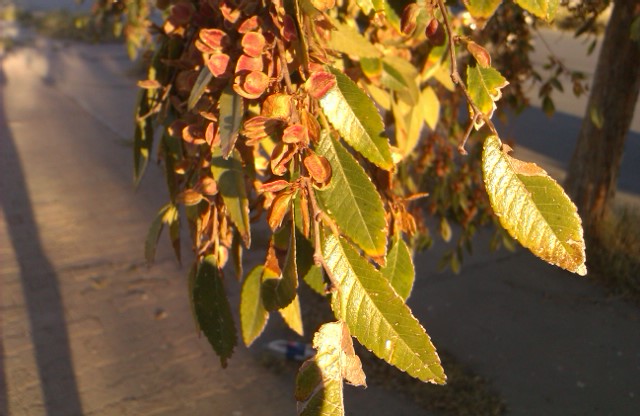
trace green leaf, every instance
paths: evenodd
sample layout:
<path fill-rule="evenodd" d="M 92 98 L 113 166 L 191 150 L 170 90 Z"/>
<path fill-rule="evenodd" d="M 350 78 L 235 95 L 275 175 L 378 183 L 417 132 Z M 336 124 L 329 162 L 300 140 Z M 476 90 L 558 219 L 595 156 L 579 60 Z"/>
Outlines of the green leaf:
<path fill-rule="evenodd" d="M 220 142 L 223 158 L 228 159 L 233 151 L 243 119 L 244 113 L 244 106 L 242 97 L 235 92 L 230 85 L 222 93 L 219 102 L 219 106 L 220 110 L 219 119 Z"/>
<path fill-rule="evenodd" d="M 222 367 L 225 368 L 237 342 L 236 330 L 228 300 L 224 290 L 221 273 L 216 263 L 215 256 L 211 255 L 206 257 L 198 267 L 196 278 L 193 289 L 193 297 L 198 325 L 209 341 L 213 348 L 220 358 Z"/>
<path fill-rule="evenodd" d="M 446 378 L 438 356 L 428 335 L 408 307 L 386 279 L 344 239 L 329 235 L 323 243 L 323 256 L 329 272 L 338 285 L 332 296 L 332 308 L 336 317 L 346 322 L 351 332 L 361 343 L 375 354 L 390 364 L 418 379 L 444 385 Z"/>
<path fill-rule="evenodd" d="M 382 56 L 382 53 L 355 28 L 347 24 L 342 23 L 336 19 L 330 17 L 330 22 L 336 28 L 331 33 L 331 37 L 328 43 L 329 48 L 352 57 L 359 58 L 377 58 Z"/>
<path fill-rule="evenodd" d="M 419 142 L 424 124 L 421 107 L 408 104 L 404 100 L 395 101 L 392 108 L 396 125 L 395 130 L 397 146 L 399 152 L 403 158 L 412 153 Z"/>
<path fill-rule="evenodd" d="M 250 346 L 254 341 L 264 330 L 268 321 L 269 313 L 265 308 L 262 301 L 261 292 L 261 280 L 264 268 L 261 264 L 250 272 L 245 279 L 242 288 L 240 302 L 240 315 L 242 334 L 243 340 L 246 346 Z"/>
<path fill-rule="evenodd" d="M 575 206 L 563 190 L 543 169 L 532 163 L 523 162 L 509 156 L 497 136 L 490 136 L 485 140 L 482 158 L 484 181 L 491 205 L 504 228 L 525 247 L 537 256 L 548 262 L 580 275 L 586 275 L 585 256 L 585 247 L 581 222 Z"/>
<path fill-rule="evenodd" d="M 278 311 L 289 328 L 298 334 L 303 337 L 304 333 L 299 297 L 296 295 L 293 301 L 283 308 L 278 310 Z"/>
<path fill-rule="evenodd" d="M 489 118 L 491 118 L 496 108 L 495 102 L 501 98 L 502 92 L 499 90 L 509 84 L 503 76 L 498 71 L 491 67 L 485 68 L 478 66 L 467 66 L 467 86 L 470 95 L 474 103 L 478 106 L 479 110 Z M 473 121 L 477 130 L 484 124 L 484 120 L 478 119 Z"/>
<path fill-rule="evenodd" d="M 389 281 L 391 285 L 401 298 L 406 301 L 410 294 L 415 280 L 415 272 L 411 252 L 402 237 L 396 236 L 393 241 L 392 246 L 387 256 L 387 263 L 380 271 L 385 278 Z"/>
<path fill-rule="evenodd" d="M 398 97 L 411 105 L 418 104 L 420 93 L 416 80 L 419 80 L 419 74 L 415 67 L 407 61 L 401 58 L 393 56 L 386 56 L 382 62 L 383 70 L 381 79 L 381 83 L 385 86 L 400 93 Z"/>
<path fill-rule="evenodd" d="M 421 92 L 420 97 L 419 106 L 422 112 L 422 116 L 426 124 L 433 130 L 434 130 L 439 120 L 440 116 L 440 102 L 434 90 L 429 85 Z"/>
<path fill-rule="evenodd" d="M 222 150 L 217 147 L 212 151 L 211 170 L 218 187 L 219 192 L 222 196 L 226 206 L 228 215 L 239 231 L 246 247 L 250 246 L 251 240 L 249 214 L 249 205 L 245 187 L 244 172 L 240 155 L 238 151 L 234 150 L 231 157 L 227 159 L 222 154 Z"/>
<path fill-rule="evenodd" d="M 201 70 L 191 91 L 188 100 L 188 109 L 189 111 L 193 109 L 204 93 L 209 83 L 212 79 L 213 75 L 210 71 L 206 65 Z"/>
<path fill-rule="evenodd" d="M 337 82 L 319 101 L 322 108 L 327 118 L 338 131 L 346 142 L 370 161 L 380 167 L 387 170 L 391 169 L 393 165 L 388 139 L 384 136 L 384 128 L 381 117 L 370 98 L 348 77 L 336 69 L 330 68 L 331 73 L 335 76 Z"/>
<path fill-rule="evenodd" d="M 487 19 L 493 15 L 496 10 L 502 2 L 502 0 L 468 0 L 465 4 L 470 14 L 474 17 Z"/>
<path fill-rule="evenodd" d="M 312 416 L 319 415 L 344 415 L 343 379 L 354 386 L 366 386 L 365 377 L 360 359 L 355 353 L 349 329 L 344 322 L 333 322 L 322 325 L 314 337 L 313 346 L 317 350 L 317 354 L 302 365 L 297 376 L 295 396 L 298 402 L 298 415 Z"/>
<path fill-rule="evenodd" d="M 323 277 L 322 268 L 316 265 L 313 265 L 306 274 L 303 275 L 303 280 L 317 293 L 322 296 L 326 296 L 327 292 L 326 288 L 326 284 Z"/>
<path fill-rule="evenodd" d="M 154 136 L 153 117 L 147 115 L 151 109 L 149 106 L 149 90 L 144 89 L 139 91 L 138 102 L 136 109 L 136 121 L 134 133 L 134 185 L 137 186 L 142 178 L 147 166 L 153 144 Z"/>
<path fill-rule="evenodd" d="M 154 260 L 158 242 L 164 225 L 170 225 L 170 230 L 173 228 L 173 224 L 178 224 L 179 228 L 178 215 L 178 210 L 173 204 L 169 203 L 161 208 L 149 228 L 145 242 L 145 258 L 148 264 L 152 264 Z M 170 232 L 173 242 L 173 232 Z"/>
<path fill-rule="evenodd" d="M 295 227 L 291 227 L 290 234 L 289 247 L 282 273 L 278 275 L 266 267 L 263 273 L 261 287 L 262 297 L 265 307 L 269 311 L 273 311 L 284 308 L 292 302 L 297 296 L 298 279 L 296 259 L 296 250 Z"/>
<path fill-rule="evenodd" d="M 559 4 L 559 0 L 515 0 L 517 4 L 526 10 L 538 17 L 547 21 L 552 21 L 554 18 Z"/>
<path fill-rule="evenodd" d="M 341 231 L 358 245 L 364 252 L 373 257 L 379 257 L 384 256 L 386 249 L 386 224 L 384 208 L 380 197 L 365 171 L 341 144 L 335 140 L 327 133 L 323 132 L 318 148 L 317 153 L 327 158 L 332 168 L 332 176 L 330 184 L 324 189 L 317 193 L 326 211 L 335 221 Z"/>

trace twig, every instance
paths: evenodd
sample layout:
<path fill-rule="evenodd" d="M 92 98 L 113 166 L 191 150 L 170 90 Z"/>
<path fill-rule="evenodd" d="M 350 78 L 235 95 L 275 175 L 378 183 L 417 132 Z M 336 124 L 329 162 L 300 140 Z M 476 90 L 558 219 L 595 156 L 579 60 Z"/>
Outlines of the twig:
<path fill-rule="evenodd" d="M 451 68 L 450 75 L 453 83 L 458 86 L 463 93 L 471 109 L 472 114 L 470 114 L 471 122 L 465 133 L 458 147 L 459 151 L 463 154 L 467 154 L 464 147 L 472 130 L 477 121 L 482 120 L 496 136 L 498 135 L 495 127 L 491 120 L 480 110 L 471 97 L 469 92 L 463 82 L 458 71 L 455 48 L 456 42 L 459 38 L 457 35 L 454 35 L 446 8 L 443 0 L 437 0 L 438 7 L 440 8 L 448 38 L 449 45 L 448 45 L 451 64 Z"/>
<path fill-rule="evenodd" d="M 323 268 L 327 274 L 331 284 L 329 291 L 334 292 L 339 289 L 338 282 L 326 263 L 322 254 L 320 235 L 320 223 L 327 216 L 318 207 L 313 188 L 310 180 L 307 177 L 303 184 L 307 190 L 313 213 L 314 225 L 314 237 L 315 245 L 313 258 L 316 265 Z M 332 232 L 336 232 L 334 223 L 332 227 Z"/>
<path fill-rule="evenodd" d="M 288 65 L 287 65 L 285 49 L 281 39 L 276 39 L 277 46 L 279 59 L 281 62 L 282 71 L 287 89 L 287 91 L 290 95 L 294 90 L 292 84 L 292 83 L 288 69 Z"/>

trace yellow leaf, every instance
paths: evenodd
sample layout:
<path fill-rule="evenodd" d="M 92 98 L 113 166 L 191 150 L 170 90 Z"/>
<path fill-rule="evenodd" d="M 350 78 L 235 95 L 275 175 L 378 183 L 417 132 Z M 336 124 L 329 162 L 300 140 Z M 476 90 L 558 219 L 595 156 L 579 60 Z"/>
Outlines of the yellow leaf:
<path fill-rule="evenodd" d="M 581 221 L 575 206 L 558 183 L 536 164 L 523 162 L 508 155 L 509 146 L 503 146 L 497 136 L 489 136 L 485 141 L 483 150 L 482 161 L 484 179 L 491 205 L 502 225 L 511 235 L 534 254 L 547 262 L 583 276 L 587 273 L 585 262 L 585 247 Z"/>

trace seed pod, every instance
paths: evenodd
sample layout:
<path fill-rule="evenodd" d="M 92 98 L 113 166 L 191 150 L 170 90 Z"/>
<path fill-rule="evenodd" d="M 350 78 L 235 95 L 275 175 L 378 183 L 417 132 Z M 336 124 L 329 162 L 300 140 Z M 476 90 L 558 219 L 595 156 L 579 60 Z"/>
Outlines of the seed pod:
<path fill-rule="evenodd" d="M 292 124 L 284 130 L 282 138 L 282 142 L 289 144 L 308 144 L 309 140 L 307 130 L 303 125 L 299 124 Z"/>
<path fill-rule="evenodd" d="M 287 170 L 287 165 L 291 160 L 295 153 L 295 147 L 287 145 L 282 142 L 278 142 L 274 148 L 271 157 L 271 161 L 270 163 L 272 172 L 278 176 L 282 176 Z"/>
<path fill-rule="evenodd" d="M 314 98 L 319 99 L 325 96 L 329 91 L 332 88 L 336 85 L 336 79 L 334 75 L 330 73 L 322 71 L 318 71 L 311 74 L 308 80 L 306 81 L 305 86 L 309 94 Z"/>
<path fill-rule="evenodd" d="M 401 30 L 404 35 L 410 36 L 415 30 L 417 26 L 417 19 L 421 9 L 416 3 L 410 4 L 404 9 L 401 20 Z"/>
<path fill-rule="evenodd" d="M 198 183 L 196 188 L 200 190 L 202 194 L 209 196 L 217 195 L 218 191 L 218 187 L 216 182 L 213 178 L 209 177 L 203 177 Z"/>
<path fill-rule="evenodd" d="M 241 45 L 245 54 L 252 57 L 260 57 L 264 48 L 266 42 L 264 37 L 261 33 L 257 32 L 248 32 L 242 37 Z"/>
<path fill-rule="evenodd" d="M 223 53 L 215 53 L 217 54 L 212 54 L 207 62 L 207 66 L 213 76 L 218 77 L 228 76 L 229 74 L 227 70 L 228 68 L 229 59 L 230 59 L 228 55 Z"/>
<path fill-rule="evenodd" d="M 300 112 L 300 117 L 302 125 L 306 127 L 308 134 L 309 139 L 314 143 L 316 143 L 319 141 L 321 130 L 321 128 L 317 120 L 308 110 L 303 108 Z"/>
<path fill-rule="evenodd" d="M 269 85 L 269 77 L 262 72 L 257 71 L 253 71 L 243 77 L 236 78 L 236 83 L 233 87 L 238 94 L 248 99 L 257 99 L 263 94 Z"/>
<path fill-rule="evenodd" d="M 313 181 L 319 188 L 322 188 L 329 184 L 332 174 L 332 169 L 330 163 L 325 157 L 309 151 L 309 155 L 303 160 L 304 165 Z"/>
<path fill-rule="evenodd" d="M 227 45 L 229 40 L 227 34 L 223 31 L 219 29 L 201 29 L 199 33 L 199 38 L 202 43 L 208 47 L 213 51 L 220 51 Z"/>
<path fill-rule="evenodd" d="M 310 233 L 310 227 L 311 223 L 310 212 L 310 208 L 307 194 L 305 189 L 299 193 L 300 199 L 299 198 L 300 203 L 300 207 L 302 224 L 303 228 L 302 232 L 305 237 L 309 239 Z"/>
<path fill-rule="evenodd" d="M 205 136 L 205 131 L 198 125 L 192 124 L 183 128 L 182 133 L 182 137 L 184 141 L 191 144 L 198 145 L 206 143 Z"/>
<path fill-rule="evenodd" d="M 204 199 L 202 194 L 198 192 L 193 189 L 187 189 L 182 192 L 176 197 L 177 202 L 185 205 L 186 206 L 191 206 L 196 205 Z"/>
<path fill-rule="evenodd" d="M 427 26 L 425 30 L 425 34 L 430 43 L 435 46 L 441 46 L 445 44 L 446 38 L 446 34 L 444 28 L 439 23 L 437 19 L 433 18 Z"/>
<path fill-rule="evenodd" d="M 281 180 L 276 180 L 271 182 L 265 183 L 260 185 L 259 190 L 261 192 L 278 192 L 292 185 L 288 182 L 288 181 L 280 179 Z"/>
<path fill-rule="evenodd" d="M 480 67 L 487 68 L 491 66 L 491 57 L 488 51 L 483 47 L 472 41 L 467 42 L 467 48 L 469 52 L 473 55 L 477 62 Z"/>
<path fill-rule="evenodd" d="M 295 191 L 291 190 L 287 190 L 282 192 L 275 197 L 271 205 L 267 218 L 268 223 L 271 229 L 275 231 L 276 229 L 280 227 L 285 216 L 288 212 L 290 208 L 290 204 Z"/>
<path fill-rule="evenodd" d="M 278 93 L 267 96 L 262 105 L 261 115 L 266 117 L 279 119 L 287 121 L 290 119 L 292 112 L 292 96 L 284 93 Z"/>

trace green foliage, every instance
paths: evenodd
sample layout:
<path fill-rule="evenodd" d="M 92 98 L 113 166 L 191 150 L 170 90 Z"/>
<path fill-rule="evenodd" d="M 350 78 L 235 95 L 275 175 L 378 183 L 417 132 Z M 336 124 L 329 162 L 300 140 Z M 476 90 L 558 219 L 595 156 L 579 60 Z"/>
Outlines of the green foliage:
<path fill-rule="evenodd" d="M 207 256 L 198 267 L 193 288 L 193 300 L 198 326 L 205 335 L 220 358 L 222 366 L 226 367 L 227 361 L 231 356 L 237 341 L 236 330 L 229 302 L 225 293 L 221 274 L 214 256 Z"/>
<path fill-rule="evenodd" d="M 352 155 L 337 141 L 325 134 L 320 141 L 317 152 L 327 158 L 331 165 L 333 174 L 331 183 L 323 190 L 318 192 L 319 199 L 328 214 L 331 215 L 342 232 L 351 239 L 366 253 L 373 257 L 379 257 L 384 256 L 386 249 L 386 224 L 383 204 L 374 186 L 364 170 Z"/>
<path fill-rule="evenodd" d="M 324 241 L 323 252 L 327 267 L 327 272 L 335 280 L 336 288 L 332 298 L 332 308 L 337 318 L 346 322 L 353 336 L 379 357 L 403 371 L 423 381 L 444 384 L 446 379 L 435 349 L 424 329 L 412 314 L 408 307 L 392 287 L 390 282 L 368 262 L 362 258 L 354 248 L 345 240 L 330 236 Z"/>
<path fill-rule="evenodd" d="M 151 262 L 162 227 L 167 224 L 178 256 L 182 204 L 195 257 L 189 276 L 190 298 L 196 321 L 225 365 L 236 344 L 236 332 L 223 283 L 223 269 L 230 260 L 242 280 L 242 247 L 249 248 L 256 230 L 267 233 L 268 246 L 254 244 L 253 250 L 264 252 L 264 263 L 245 275 L 239 303 L 242 338 L 250 346 L 264 330 L 270 313 L 277 311 L 294 333 L 304 332 L 298 286 L 301 279 L 327 299 L 338 322 L 323 325 L 313 338 L 317 355 L 302 366 L 295 389 L 301 415 L 344 415 L 342 380 L 362 386 L 365 378 L 352 343 L 352 336 L 381 359 L 421 381 L 444 384 L 447 379 L 432 341 L 406 304 L 416 276 L 412 258 L 414 251 L 429 246 L 435 236 L 455 246 L 445 259 L 457 271 L 476 229 L 484 224 L 499 221 L 515 237 L 543 259 L 581 274 L 586 273 L 580 220 L 560 187 L 537 166 L 512 159 L 502 148 L 492 117 L 509 79 L 515 87 L 504 91 L 514 103 L 521 102 L 521 67 L 508 72 L 496 63 L 523 58 L 511 48 L 484 49 L 491 29 L 478 30 L 464 18 L 450 13 L 442 1 L 416 1 L 400 13 L 387 1 L 292 0 L 265 2 L 245 2 L 177 1 L 156 2 L 164 21 L 154 26 L 156 47 L 136 110 L 134 173 L 138 182 L 150 158 L 155 130 L 162 129 L 159 156 L 164 164 L 171 202 L 160 210 L 150 229 L 144 252 Z M 127 32 L 132 53 L 148 42 L 149 8 L 144 0 L 124 0 Z M 466 4 L 472 15 L 507 25 L 516 20 L 521 30 L 523 11 L 508 2 L 472 0 Z M 523 8 L 539 17 L 552 20 L 558 1 L 519 1 Z M 513 31 L 501 28 L 491 36 L 493 45 Z M 544 97 L 560 84 L 555 74 L 545 85 Z M 463 121 L 459 111 L 464 99 L 469 107 L 469 120 Z M 520 45 L 529 45 L 527 30 L 515 36 Z M 461 225 L 461 233 L 452 233 L 451 222 Z M 488 131 L 470 136 L 474 128 Z"/>

